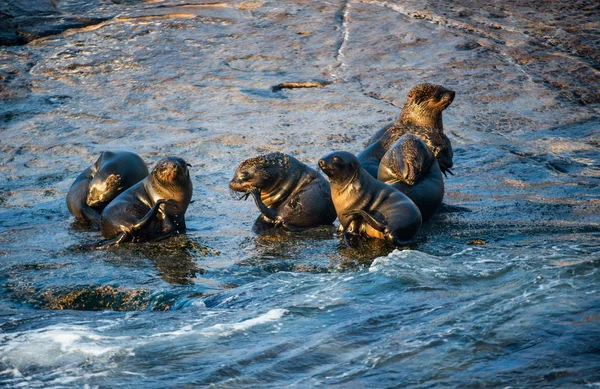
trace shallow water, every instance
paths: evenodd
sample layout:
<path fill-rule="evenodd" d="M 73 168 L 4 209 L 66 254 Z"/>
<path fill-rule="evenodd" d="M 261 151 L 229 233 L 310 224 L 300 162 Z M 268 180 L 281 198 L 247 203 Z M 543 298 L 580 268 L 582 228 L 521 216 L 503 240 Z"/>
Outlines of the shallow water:
<path fill-rule="evenodd" d="M 225 387 L 456 387 L 594 387 L 600 385 L 600 188 L 599 6 L 591 2 L 488 3 L 473 9 L 471 2 L 300 1 L 292 3 L 250 1 L 198 4 L 169 1 L 148 2 L 58 1 L 43 22 L 21 16 L 20 23 L 37 33 L 27 45 L 0 47 L 0 159 L 0 385 L 11 387 L 179 387 L 187 385 Z M 347 249 L 332 227 L 297 233 L 254 234 L 250 229 L 258 213 L 253 203 L 233 200 L 226 185 L 239 161 L 263 152 L 284 151 L 311 165 L 331 150 L 359 151 L 371 134 L 397 116 L 409 88 L 420 82 L 435 82 L 458 92 L 455 101 L 444 113 L 444 126 L 454 146 L 455 175 L 446 180 L 445 209 L 424 226 L 416 244 L 401 251 L 372 240 L 355 250 Z M 194 200 L 187 213 L 188 234 L 161 243 L 92 250 L 100 235 L 72 221 L 64 197 L 75 177 L 105 149 L 137 151 L 151 166 L 164 155 L 180 155 L 193 165 Z M 270 87 L 286 81 L 335 81 L 323 88 L 271 91 Z M 63 20 L 78 20 L 82 25 L 68 29 Z"/>

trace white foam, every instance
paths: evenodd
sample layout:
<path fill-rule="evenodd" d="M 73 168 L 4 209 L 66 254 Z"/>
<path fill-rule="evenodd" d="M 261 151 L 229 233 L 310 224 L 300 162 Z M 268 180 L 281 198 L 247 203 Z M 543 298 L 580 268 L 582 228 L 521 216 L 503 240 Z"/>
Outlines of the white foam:
<path fill-rule="evenodd" d="M 218 336 L 220 337 L 229 336 L 237 332 L 245 331 L 255 326 L 279 320 L 289 311 L 285 309 L 272 309 L 266 313 L 255 318 L 249 319 L 238 323 L 226 324 L 217 324 L 200 331 L 201 334 L 207 336 Z"/>
<path fill-rule="evenodd" d="M 111 356 L 122 349 L 115 346 L 104 346 L 103 344 L 109 342 L 114 344 L 115 338 L 106 338 L 91 332 L 88 328 L 79 326 L 51 326 L 37 331 L 13 333 L 3 339 L 3 344 L 0 348 L 0 352 L 3 361 L 17 367 L 34 365 L 41 366 L 52 366 L 94 358 Z"/>
<path fill-rule="evenodd" d="M 421 252 L 416 250 L 400 250 L 396 249 L 386 256 L 376 258 L 372 263 L 369 268 L 369 272 L 376 272 L 385 269 L 391 265 L 395 263 L 405 261 L 411 259 L 438 259 L 438 258 Z"/>

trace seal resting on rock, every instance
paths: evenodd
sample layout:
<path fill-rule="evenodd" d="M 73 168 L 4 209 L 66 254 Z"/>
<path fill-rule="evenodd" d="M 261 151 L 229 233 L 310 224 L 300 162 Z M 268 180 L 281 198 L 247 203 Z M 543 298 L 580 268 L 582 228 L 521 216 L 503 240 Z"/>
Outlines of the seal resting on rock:
<path fill-rule="evenodd" d="M 442 202 L 444 194 L 444 184 L 441 170 L 433 153 L 420 138 L 412 134 L 403 134 L 386 153 L 380 162 L 377 177 L 381 181 L 399 190 L 409 197 L 418 207 L 424 220 L 428 220 L 437 210 Z"/>
<path fill-rule="evenodd" d="M 332 202 L 329 184 L 317 171 L 302 163 L 293 157 L 283 153 L 276 152 L 245 160 L 238 166 L 228 186 L 234 191 L 245 193 L 244 198 L 252 195 L 264 221 L 278 225 L 288 230 L 293 231 L 316 227 L 320 225 L 331 225 L 337 216 Z"/>
<path fill-rule="evenodd" d="M 377 176 L 378 167 L 382 157 L 389 149 L 403 134 L 410 133 L 416 135 L 424 141 L 434 154 L 443 173 L 453 173 L 449 170 L 453 165 L 453 153 L 450 141 L 443 132 L 442 111 L 451 104 L 455 96 L 455 92 L 438 85 L 425 83 L 419 84 L 412 88 L 408 95 L 399 117 L 395 122 L 381 129 L 370 138 L 364 150 L 357 155 L 360 162 L 367 172 L 375 177 Z"/>
<path fill-rule="evenodd" d="M 116 197 L 103 211 L 101 217 L 101 230 L 104 237 L 109 240 L 101 242 L 100 246 L 107 246 L 127 241 L 140 242 L 161 240 L 186 231 L 185 214 L 191 199 L 193 189 L 188 170 L 189 165 L 182 158 L 174 157 L 167 157 L 160 160 L 149 176 Z"/>
<path fill-rule="evenodd" d="M 319 160 L 318 164 L 322 171 L 329 177 L 333 202 L 345 236 L 346 234 L 367 236 L 386 240 L 396 245 L 400 245 L 414 237 L 421 227 L 422 219 L 419 209 L 408 197 L 398 190 L 374 178 L 361 167 L 357 158 L 349 152 L 341 151 L 331 153 Z"/>
<path fill-rule="evenodd" d="M 130 152 L 119 152 L 103 151 L 97 161 L 79 175 L 70 188 L 66 200 L 69 211 L 77 218 L 99 227 L 100 223 L 100 212 L 116 197 L 125 190 L 129 188 L 148 176 L 148 170 L 146 164 L 137 154 Z"/>

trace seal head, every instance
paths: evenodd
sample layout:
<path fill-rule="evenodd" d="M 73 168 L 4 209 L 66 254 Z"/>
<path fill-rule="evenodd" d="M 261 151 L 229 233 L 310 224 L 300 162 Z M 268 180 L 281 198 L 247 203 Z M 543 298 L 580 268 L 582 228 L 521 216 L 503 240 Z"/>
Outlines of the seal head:
<path fill-rule="evenodd" d="M 258 188 L 262 191 L 270 192 L 270 190 L 276 187 L 281 179 L 285 177 L 292 166 L 290 156 L 280 152 L 276 152 L 248 159 L 242 162 L 235 171 L 234 176 L 229 184 L 230 189 L 239 192 L 245 193 L 254 188 Z"/>
<path fill-rule="evenodd" d="M 357 158 L 349 152 L 343 151 L 338 151 L 329 154 L 318 161 L 319 168 L 328 176 L 331 182 L 335 182 L 340 184 L 350 182 L 356 178 L 361 167 Z"/>
<path fill-rule="evenodd" d="M 453 101 L 455 96 L 455 92 L 438 85 L 427 83 L 421 83 L 412 88 L 408 94 L 400 115 L 395 124 L 402 124 L 427 127 L 433 127 L 443 129 L 442 116 L 442 111 L 446 109 Z"/>

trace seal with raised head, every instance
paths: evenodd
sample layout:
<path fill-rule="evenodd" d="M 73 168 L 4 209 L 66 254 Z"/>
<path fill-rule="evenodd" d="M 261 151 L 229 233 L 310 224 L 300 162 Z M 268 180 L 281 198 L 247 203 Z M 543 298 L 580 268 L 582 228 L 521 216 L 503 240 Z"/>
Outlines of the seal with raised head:
<path fill-rule="evenodd" d="M 444 194 L 444 183 L 442 173 L 434 154 L 420 138 L 412 134 L 403 134 L 386 153 L 380 162 L 377 177 L 381 181 L 399 190 L 409 197 L 418 207 L 424 221 L 429 219 L 441 205 Z"/>
<path fill-rule="evenodd" d="M 101 229 L 103 236 L 108 240 L 101 242 L 100 246 L 107 246 L 128 241 L 140 242 L 161 240 L 186 231 L 185 213 L 191 200 L 193 188 L 188 169 L 189 165 L 180 157 L 167 157 L 160 160 L 148 177 L 138 183 L 122 193 L 105 208 L 101 216 Z"/>
<path fill-rule="evenodd" d="M 340 151 L 331 153 L 319 160 L 319 167 L 329 177 L 333 202 L 342 227 L 345 234 L 367 236 L 386 240 L 396 245 L 400 245 L 414 237 L 421 227 L 422 219 L 419 209 L 408 197 L 398 190 L 374 178 L 361 167 L 357 158 L 349 152 Z"/>
<path fill-rule="evenodd" d="M 69 211 L 77 218 L 85 221 L 100 228 L 100 214 L 107 204 L 124 191 L 148 176 L 148 169 L 141 157 L 131 152 L 119 152 L 103 151 L 97 161 L 80 174 L 69 189 L 66 200 Z"/>
<path fill-rule="evenodd" d="M 424 141 L 434 154 L 443 173 L 453 173 L 449 170 L 453 165 L 453 153 L 451 143 L 443 131 L 442 111 L 446 109 L 454 100 L 455 92 L 438 85 L 425 83 L 417 85 L 410 90 L 400 115 L 393 123 L 381 129 L 370 138 L 364 150 L 357 155 L 360 162 L 367 172 L 375 177 L 377 176 L 378 167 L 382 157 L 389 149 L 403 134 L 410 133 L 416 135 Z"/>
<path fill-rule="evenodd" d="M 289 155 L 280 152 L 276 152 L 245 160 L 238 166 L 228 186 L 234 191 L 245 193 L 244 198 L 252 195 L 264 221 L 279 225 L 288 230 L 295 231 L 325 225 L 331 225 L 336 218 L 336 214 L 331 197 L 330 187 L 326 179 L 315 170 Z"/>

